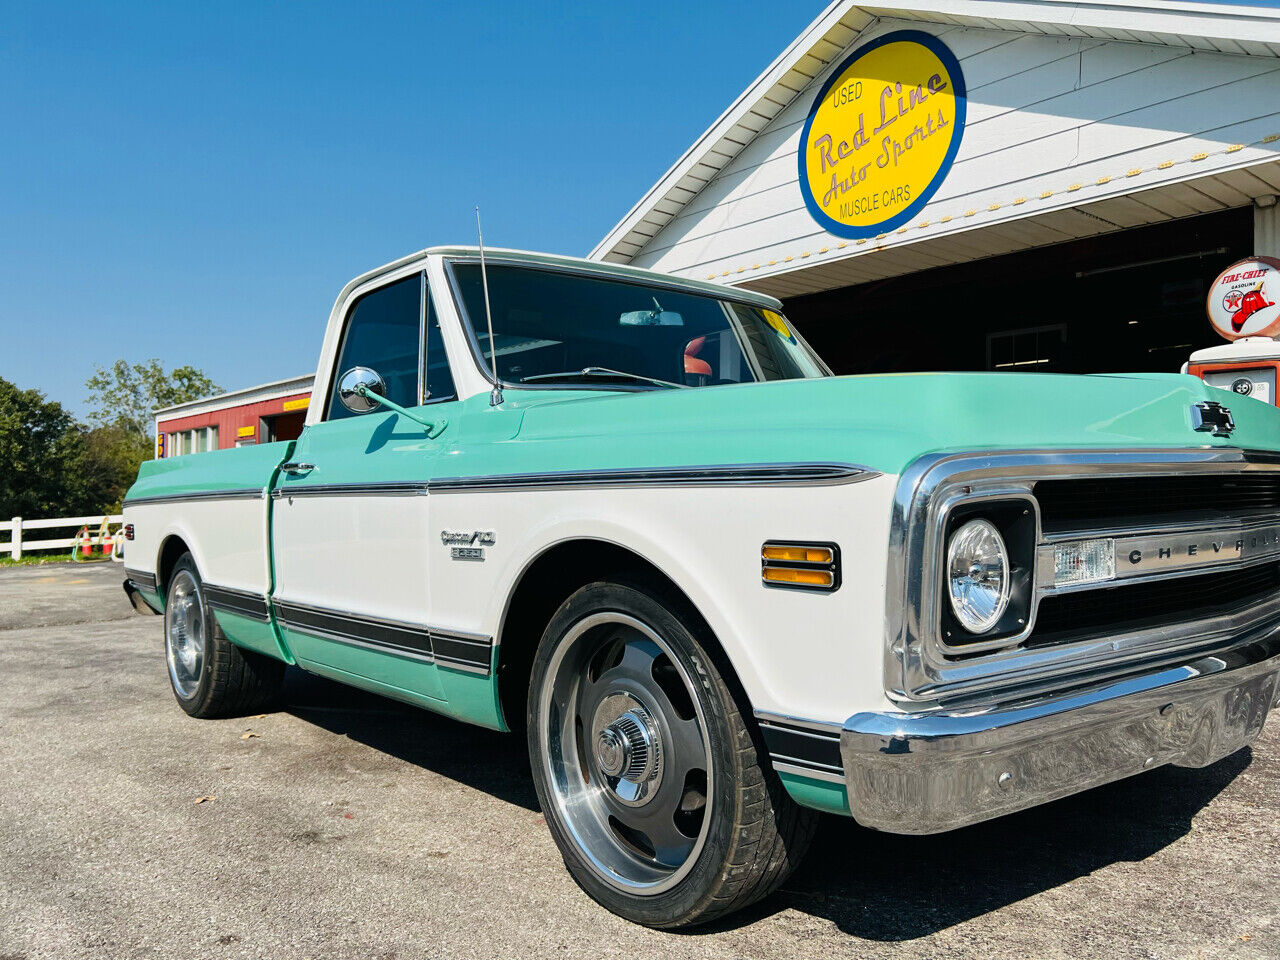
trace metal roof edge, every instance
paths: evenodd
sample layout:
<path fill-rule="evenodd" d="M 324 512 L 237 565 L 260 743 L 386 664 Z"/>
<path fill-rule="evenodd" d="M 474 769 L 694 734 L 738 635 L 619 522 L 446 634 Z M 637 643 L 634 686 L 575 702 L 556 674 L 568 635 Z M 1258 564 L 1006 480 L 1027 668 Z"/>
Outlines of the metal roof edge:
<path fill-rule="evenodd" d="M 162 408 L 158 408 L 152 411 L 153 417 L 221 401 L 229 400 L 260 392 L 292 392 L 285 389 L 293 385 L 309 390 L 314 378 L 314 374 L 308 374 L 275 381 L 201 398 Z"/>

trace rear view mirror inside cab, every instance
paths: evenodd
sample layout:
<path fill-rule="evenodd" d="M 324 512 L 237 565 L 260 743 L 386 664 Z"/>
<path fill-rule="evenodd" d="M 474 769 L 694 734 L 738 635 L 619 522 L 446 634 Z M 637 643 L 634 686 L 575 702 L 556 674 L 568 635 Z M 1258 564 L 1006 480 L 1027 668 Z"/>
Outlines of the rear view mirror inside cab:
<path fill-rule="evenodd" d="M 681 314 L 677 312 L 655 309 L 653 310 L 629 311 L 620 315 L 619 324 L 623 326 L 683 326 L 684 322 Z"/>

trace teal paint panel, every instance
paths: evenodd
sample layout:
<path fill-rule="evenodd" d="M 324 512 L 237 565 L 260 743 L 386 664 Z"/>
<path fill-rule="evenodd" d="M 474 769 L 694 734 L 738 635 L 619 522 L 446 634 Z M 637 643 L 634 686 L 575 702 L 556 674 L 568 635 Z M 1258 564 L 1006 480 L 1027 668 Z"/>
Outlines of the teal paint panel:
<path fill-rule="evenodd" d="M 851 816 L 845 785 L 812 779 L 787 773 L 780 773 L 779 776 L 789 795 L 800 805 L 823 812 L 846 816 Z"/>
<path fill-rule="evenodd" d="M 163 614 L 165 608 L 165 604 L 164 597 L 158 592 L 149 591 L 139 588 L 138 593 L 156 610 Z"/>
<path fill-rule="evenodd" d="M 883 473 L 897 474 L 923 454 L 948 450 L 1089 448 L 1096 449 L 1235 447 L 1280 451 L 1280 410 L 1218 390 L 1193 377 L 1178 374 L 1080 375 L 997 373 L 942 373 L 857 376 L 637 392 L 507 389 L 502 410 L 490 410 L 486 395 L 461 402 L 432 476 L 450 478 L 599 469 L 795 462 L 837 462 L 858 464 Z M 1190 406 L 1204 399 L 1218 400 L 1231 408 L 1237 428 L 1228 439 L 1192 430 Z M 512 418 L 522 413 L 516 436 L 507 438 L 503 417 Z"/>
<path fill-rule="evenodd" d="M 445 712 L 445 705 L 442 701 L 390 684 L 371 679 L 364 675 L 347 672 L 329 664 L 312 661 L 299 657 L 298 665 L 307 671 L 347 685 L 436 712 Z"/>
<path fill-rule="evenodd" d="M 461 720 L 505 733 L 510 729 L 503 715 L 500 703 L 496 669 L 497 651 L 495 646 L 492 659 L 490 675 L 486 676 L 452 668 L 446 665 L 438 665 L 438 672 L 448 704 L 446 712 Z"/>
<path fill-rule="evenodd" d="M 438 702 L 446 699 L 435 664 L 386 652 L 372 650 L 319 638 L 284 626 L 281 631 L 287 645 L 299 663 L 310 669 L 320 663 L 350 676 L 363 678 L 381 687 L 399 691 L 398 697 L 413 696 Z M 432 709 L 440 709 L 443 704 L 439 704 Z"/>
<path fill-rule="evenodd" d="M 292 664 L 295 660 L 282 646 L 272 624 L 229 612 L 215 609 L 213 613 L 226 636 L 237 646 Z"/>
<path fill-rule="evenodd" d="M 173 496 L 195 493 L 266 488 L 276 468 L 288 455 L 293 441 L 281 441 L 146 461 L 141 464 L 138 478 L 126 495 L 125 499 L 156 496 Z"/>

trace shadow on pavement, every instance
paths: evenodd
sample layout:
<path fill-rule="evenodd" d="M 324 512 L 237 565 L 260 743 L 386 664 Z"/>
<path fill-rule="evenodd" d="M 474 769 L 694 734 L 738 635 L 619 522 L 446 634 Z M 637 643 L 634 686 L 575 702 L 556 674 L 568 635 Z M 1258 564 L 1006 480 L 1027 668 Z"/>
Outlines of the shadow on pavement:
<path fill-rule="evenodd" d="M 1072 881 L 1113 863 L 1142 861 L 1188 833 L 1195 815 L 1232 782 L 1252 761 L 1247 748 L 1205 769 L 1163 768 L 987 823 L 931 837 L 897 836 L 870 831 L 842 818 L 825 817 L 808 857 L 780 893 L 763 906 L 766 912 L 788 906 L 831 921 L 846 933 L 876 941 L 904 941 L 920 938 Z"/>
<path fill-rule="evenodd" d="M 285 711 L 322 728 L 534 812 L 540 810 L 529 773 L 527 753 L 523 737 L 486 730 L 304 672 L 295 668 L 288 668 L 282 699 Z"/>
<path fill-rule="evenodd" d="M 831 921 L 846 933 L 871 940 L 894 942 L 918 939 L 1069 882 L 1113 863 L 1144 860 L 1188 833 L 1195 815 L 1250 765 L 1252 753 L 1245 749 L 1205 769 L 1163 768 L 1034 809 L 945 834 L 921 837 L 889 835 L 868 830 L 845 818 L 825 816 L 806 860 L 778 894 L 722 921 L 688 932 L 695 936 L 744 926 L 788 907 Z M 532 811 L 539 810 L 522 737 L 484 730 L 291 669 L 284 688 L 287 711 L 309 722 Z"/>

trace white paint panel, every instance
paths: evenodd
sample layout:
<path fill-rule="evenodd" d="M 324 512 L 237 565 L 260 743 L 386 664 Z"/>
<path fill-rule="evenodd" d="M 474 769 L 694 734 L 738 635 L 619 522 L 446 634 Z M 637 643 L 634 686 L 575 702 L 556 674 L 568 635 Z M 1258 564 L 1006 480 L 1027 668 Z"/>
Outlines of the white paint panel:
<path fill-rule="evenodd" d="M 452 629 L 485 635 L 498 634 L 504 603 L 528 565 L 555 543 L 582 538 L 617 543 L 649 560 L 674 581 L 702 613 L 725 648 L 754 708 L 840 723 L 857 710 L 883 709 L 884 594 L 891 500 L 897 478 L 881 477 L 853 484 L 799 488 L 735 487 L 730 494 L 720 488 L 654 487 L 431 494 L 432 529 L 494 530 L 497 538 L 483 562 L 451 561 L 437 538 L 432 548 L 431 575 L 436 623 Z M 831 594 L 765 588 L 760 581 L 760 547 L 767 538 L 833 541 L 841 543 L 844 587 Z M 722 509 L 727 495 L 732 497 L 733 510 Z"/>
<path fill-rule="evenodd" d="M 127 568 L 156 573 L 161 546 L 170 536 L 177 536 L 186 543 L 205 582 L 219 586 L 265 595 L 269 582 L 266 535 L 267 525 L 267 499 L 198 500 L 125 505 L 124 523 L 135 525 L 135 539 L 125 544 L 125 564 Z"/>
<path fill-rule="evenodd" d="M 425 496 L 378 496 L 340 495 L 276 499 L 273 519 L 276 579 L 275 599 L 422 625 L 429 623 L 427 552 L 431 541 Z"/>

